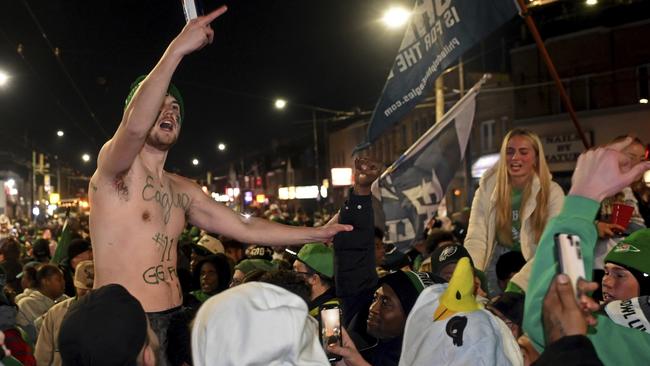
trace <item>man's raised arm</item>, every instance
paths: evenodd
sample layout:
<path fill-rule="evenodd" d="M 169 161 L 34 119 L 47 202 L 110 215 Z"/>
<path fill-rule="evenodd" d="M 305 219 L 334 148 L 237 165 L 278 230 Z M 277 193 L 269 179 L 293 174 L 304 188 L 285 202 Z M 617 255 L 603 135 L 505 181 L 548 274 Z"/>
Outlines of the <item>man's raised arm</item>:
<path fill-rule="evenodd" d="M 125 109 L 122 120 L 114 136 L 102 147 L 98 159 L 98 173 L 109 175 L 114 175 L 129 169 L 144 143 L 148 133 L 158 116 L 162 104 L 170 84 L 172 76 L 177 67 L 184 56 L 203 47 L 212 42 L 214 33 L 210 26 L 211 22 L 226 11 L 227 7 L 223 6 L 206 15 L 199 17 L 190 21 L 170 44 L 157 64 L 141 83 Z"/>
<path fill-rule="evenodd" d="M 218 203 L 204 193 L 199 186 L 188 180 L 184 180 L 190 197 L 190 207 L 188 211 L 188 222 L 202 229 L 222 234 L 228 237 L 234 238 L 241 242 L 250 244 L 279 245 L 297 245 L 312 242 L 328 242 L 339 232 L 352 230 L 353 226 L 334 223 L 329 223 L 324 226 L 315 228 L 309 227 L 300 227 L 280 224 L 264 219 L 239 215 L 222 204 Z"/>

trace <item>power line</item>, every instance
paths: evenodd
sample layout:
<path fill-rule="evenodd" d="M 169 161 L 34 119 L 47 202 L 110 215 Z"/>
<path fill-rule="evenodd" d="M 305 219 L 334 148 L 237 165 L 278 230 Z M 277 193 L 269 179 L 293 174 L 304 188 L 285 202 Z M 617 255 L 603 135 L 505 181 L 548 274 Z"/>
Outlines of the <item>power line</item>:
<path fill-rule="evenodd" d="M 75 92 L 78 96 L 91 118 L 105 138 L 110 137 L 100 122 L 88 102 L 68 71 L 66 67 L 55 48 L 50 41 L 45 31 L 30 7 L 26 0 L 22 0 L 22 2 L 40 33 L 50 49 L 62 71 L 67 78 Z"/>
<path fill-rule="evenodd" d="M 36 77 L 45 87 L 44 89 L 51 98 L 55 103 L 58 108 L 65 116 L 71 122 L 77 127 L 79 131 L 83 134 L 91 141 L 96 144 L 95 138 L 91 135 L 86 132 L 67 109 L 64 106 L 60 100 L 55 94 L 48 86 L 46 82 L 27 59 L 22 51 L 19 48 L 17 52 L 28 69 L 30 73 Z M 0 26 L 0 33 L 6 41 L 10 44 L 15 44 L 9 38 L 4 30 Z"/>

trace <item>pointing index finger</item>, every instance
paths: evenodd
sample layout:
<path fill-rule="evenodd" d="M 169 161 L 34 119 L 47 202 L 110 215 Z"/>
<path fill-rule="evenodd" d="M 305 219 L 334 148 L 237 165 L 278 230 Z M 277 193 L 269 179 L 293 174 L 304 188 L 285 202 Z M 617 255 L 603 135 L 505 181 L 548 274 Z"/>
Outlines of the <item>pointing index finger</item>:
<path fill-rule="evenodd" d="M 216 9 L 200 18 L 200 19 L 199 23 L 203 25 L 207 25 L 217 18 L 218 17 L 227 11 L 227 7 L 226 5 L 222 5 L 222 6 Z"/>

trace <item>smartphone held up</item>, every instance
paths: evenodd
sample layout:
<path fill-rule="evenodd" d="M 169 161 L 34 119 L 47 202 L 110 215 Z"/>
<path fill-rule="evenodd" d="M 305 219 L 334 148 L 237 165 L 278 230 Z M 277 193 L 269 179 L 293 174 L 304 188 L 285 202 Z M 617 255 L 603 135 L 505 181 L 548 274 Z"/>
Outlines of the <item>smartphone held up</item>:
<path fill-rule="evenodd" d="M 585 280 L 585 271 L 581 248 L 580 245 L 580 237 L 576 235 L 570 234 L 559 233 L 554 236 L 556 248 L 556 253 L 559 265 L 559 272 L 567 275 L 570 279 L 573 290 L 577 300 L 579 300 L 580 295 L 577 284 L 579 279 Z"/>
<path fill-rule="evenodd" d="M 321 342 L 324 349 L 330 362 L 340 361 L 341 357 L 327 352 L 328 346 L 333 345 L 337 345 L 342 346 L 341 313 L 339 306 L 336 304 L 326 304 L 320 307 L 320 330 Z"/>

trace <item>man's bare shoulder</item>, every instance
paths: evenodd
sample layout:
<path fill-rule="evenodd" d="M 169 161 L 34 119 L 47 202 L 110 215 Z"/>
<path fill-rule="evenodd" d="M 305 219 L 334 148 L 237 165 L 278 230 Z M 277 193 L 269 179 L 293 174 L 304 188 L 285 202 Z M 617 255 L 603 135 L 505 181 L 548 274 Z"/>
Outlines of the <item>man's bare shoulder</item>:
<path fill-rule="evenodd" d="M 174 191 L 187 195 L 189 199 L 186 209 L 191 209 L 195 204 L 199 204 L 207 200 L 212 201 L 212 198 L 207 195 L 201 188 L 201 187 L 197 182 L 193 180 L 174 173 L 166 172 L 165 171 L 166 177 L 173 187 L 174 187 Z"/>
<path fill-rule="evenodd" d="M 173 185 L 177 188 L 188 190 L 196 191 L 201 189 L 197 182 L 193 180 L 174 173 L 166 172 L 165 173 L 166 176 Z"/>

